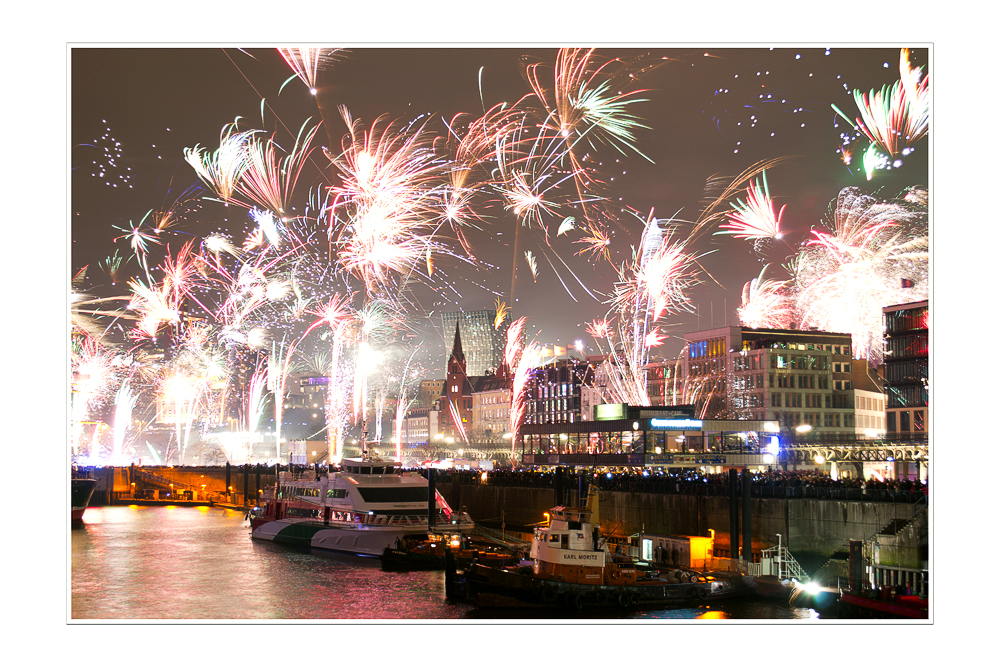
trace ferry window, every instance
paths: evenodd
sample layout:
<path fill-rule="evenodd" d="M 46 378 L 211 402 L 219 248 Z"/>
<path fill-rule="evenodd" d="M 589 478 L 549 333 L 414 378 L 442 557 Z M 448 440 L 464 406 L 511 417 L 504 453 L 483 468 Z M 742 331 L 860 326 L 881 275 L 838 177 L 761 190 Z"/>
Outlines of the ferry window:
<path fill-rule="evenodd" d="M 555 534 L 550 534 L 549 538 L 549 542 L 552 543 L 559 542 L 559 535 Z"/>
<path fill-rule="evenodd" d="M 568 541 L 569 535 L 567 534 L 562 534 L 561 537 L 561 546 L 564 548 L 568 548 Z"/>

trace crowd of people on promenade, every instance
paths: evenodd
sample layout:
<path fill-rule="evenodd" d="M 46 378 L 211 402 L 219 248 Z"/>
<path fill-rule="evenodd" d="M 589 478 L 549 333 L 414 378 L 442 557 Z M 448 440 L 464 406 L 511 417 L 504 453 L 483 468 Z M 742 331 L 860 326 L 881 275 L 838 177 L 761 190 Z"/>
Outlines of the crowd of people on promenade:
<path fill-rule="evenodd" d="M 563 487 L 571 489 L 578 487 L 581 475 L 588 483 L 597 483 L 601 489 L 616 491 L 683 492 L 696 492 L 699 487 L 729 487 L 729 472 L 708 474 L 692 470 L 642 470 L 600 473 L 590 471 L 578 472 L 566 468 L 561 472 L 514 468 L 489 471 L 484 477 L 481 470 L 436 470 L 436 480 L 444 482 L 554 488 L 557 484 L 557 476 L 561 474 Z M 919 480 L 843 477 L 833 478 L 830 474 L 814 470 L 793 470 L 772 469 L 761 471 L 749 471 L 752 487 L 775 489 L 856 489 L 862 491 L 895 491 L 927 494 L 927 485 Z"/>
<path fill-rule="evenodd" d="M 587 485 L 596 484 L 602 489 L 612 491 L 668 493 L 704 493 L 714 495 L 729 493 L 729 473 L 706 473 L 692 469 L 638 469 L 611 472 L 565 468 L 560 471 L 513 467 L 485 471 L 473 469 L 434 469 L 435 480 L 444 483 L 552 488 L 561 483 L 563 489 L 577 489 L 582 479 Z M 879 479 L 875 477 L 863 479 L 852 476 L 833 477 L 828 473 L 813 469 L 789 470 L 773 467 L 766 470 L 748 471 L 756 495 L 799 495 L 836 497 L 839 491 L 849 491 L 852 497 L 859 492 L 865 496 L 893 494 L 898 493 L 911 496 L 929 495 L 926 482 L 913 479 Z M 234 476 L 247 472 L 274 474 L 275 465 L 247 464 L 232 467 Z M 314 470 L 318 476 L 327 466 L 285 465 L 279 467 L 302 475 Z M 80 467 L 79 472 L 88 472 L 88 467 Z M 422 475 L 430 472 L 420 468 Z"/>

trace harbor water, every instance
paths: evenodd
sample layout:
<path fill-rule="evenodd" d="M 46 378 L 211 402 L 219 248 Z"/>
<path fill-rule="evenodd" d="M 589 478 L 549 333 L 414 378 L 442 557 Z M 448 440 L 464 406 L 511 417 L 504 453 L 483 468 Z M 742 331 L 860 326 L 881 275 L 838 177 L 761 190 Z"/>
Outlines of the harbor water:
<path fill-rule="evenodd" d="M 70 529 L 70 621 L 100 620 L 105 621 L 319 620 L 324 621 L 478 621 L 506 623 L 522 620 L 677 621 L 721 620 L 752 621 L 806 621 L 820 618 L 815 611 L 755 599 L 733 600 L 692 609 L 608 611 L 530 610 L 481 610 L 445 601 L 443 572 L 384 572 L 378 559 L 298 549 L 250 539 L 244 512 L 216 507 L 136 506 L 89 507 L 82 525 Z"/>

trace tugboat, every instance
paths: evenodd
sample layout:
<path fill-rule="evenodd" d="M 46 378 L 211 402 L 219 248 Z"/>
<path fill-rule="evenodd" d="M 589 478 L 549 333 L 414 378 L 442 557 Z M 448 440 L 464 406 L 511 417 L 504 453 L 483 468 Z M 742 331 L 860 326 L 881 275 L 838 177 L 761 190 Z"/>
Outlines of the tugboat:
<path fill-rule="evenodd" d="M 423 476 L 415 472 L 403 472 L 398 462 L 367 458 L 345 459 L 339 471 L 321 475 L 310 471 L 297 475 L 281 472 L 276 488 L 265 490 L 263 506 L 252 508 L 249 514 L 252 538 L 284 544 L 369 556 L 380 556 L 387 548 L 396 546 L 409 536 L 427 536 L 434 526 L 447 526 L 449 532 L 459 535 L 470 533 L 475 525 L 466 512 L 455 512 Z"/>
<path fill-rule="evenodd" d="M 463 599 L 479 606 L 566 606 L 577 609 L 595 606 L 639 606 L 672 607 L 698 606 L 706 602 L 749 594 L 750 589 L 741 574 L 725 572 L 699 572 L 689 569 L 674 569 L 665 573 L 641 567 L 630 557 L 612 552 L 592 521 L 597 501 L 596 489 L 591 489 L 586 508 L 553 507 L 548 525 L 535 528 L 529 558 L 516 567 L 494 567 L 474 562 L 460 574 L 456 565 L 446 569 L 446 591 L 452 599 Z"/>

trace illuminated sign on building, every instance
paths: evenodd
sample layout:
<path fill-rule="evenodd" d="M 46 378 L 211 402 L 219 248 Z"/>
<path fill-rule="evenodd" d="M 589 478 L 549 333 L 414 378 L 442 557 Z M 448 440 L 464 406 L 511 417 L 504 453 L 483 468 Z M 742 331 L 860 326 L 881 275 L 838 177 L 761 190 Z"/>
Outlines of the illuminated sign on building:
<path fill-rule="evenodd" d="M 595 421 L 613 420 L 624 419 L 627 417 L 627 404 L 601 404 L 594 406 Z"/>
<path fill-rule="evenodd" d="M 680 430 L 702 430 L 704 421 L 696 419 L 660 419 L 654 418 L 650 420 L 650 428 L 657 429 Z"/>

